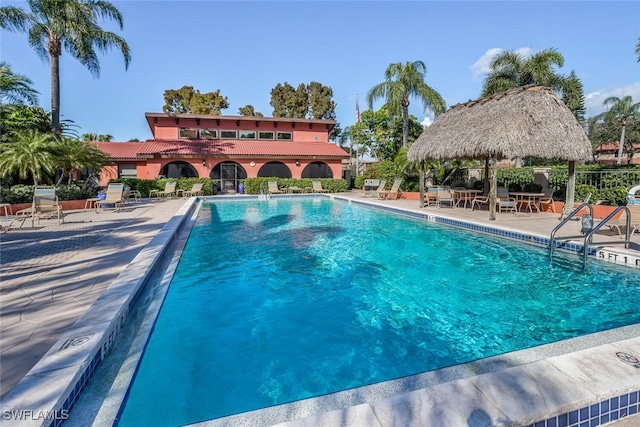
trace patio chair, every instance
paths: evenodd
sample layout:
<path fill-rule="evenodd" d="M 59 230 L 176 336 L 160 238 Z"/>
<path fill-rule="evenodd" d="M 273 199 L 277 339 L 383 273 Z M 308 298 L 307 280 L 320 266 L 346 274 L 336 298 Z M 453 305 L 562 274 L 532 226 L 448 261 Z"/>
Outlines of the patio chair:
<path fill-rule="evenodd" d="M 439 191 L 439 187 L 428 187 L 426 193 L 425 191 L 423 200 L 426 206 L 428 207 L 432 205 L 437 205 L 437 194 Z"/>
<path fill-rule="evenodd" d="M 640 205 L 634 204 L 627 204 L 627 208 L 629 209 L 630 217 L 630 239 L 636 231 L 640 232 Z M 613 231 L 614 229 L 618 231 L 620 238 L 625 238 L 624 234 L 622 233 L 622 229 L 626 228 L 626 211 L 623 211 L 622 215 L 617 219 L 608 221 L 606 224 Z"/>
<path fill-rule="evenodd" d="M 498 187 L 496 193 L 496 207 L 499 213 L 506 212 L 512 212 L 516 215 L 518 211 L 517 208 L 517 202 L 515 198 L 509 196 L 508 190 L 503 187 Z"/>
<path fill-rule="evenodd" d="M 323 189 L 321 181 L 312 181 L 312 191 L 315 193 L 325 193 L 328 192 L 324 189 Z"/>
<path fill-rule="evenodd" d="M 59 203 L 58 198 L 55 192 L 55 187 L 49 186 L 40 186 L 35 188 L 32 205 L 29 212 L 27 212 L 29 208 L 18 212 L 19 213 L 30 214 L 32 219 L 32 227 L 34 226 L 34 222 L 37 218 L 39 224 L 42 218 L 50 219 L 55 217 L 59 226 L 64 217 L 61 205 Z"/>
<path fill-rule="evenodd" d="M 195 183 L 190 190 L 186 190 L 181 194 L 185 197 L 202 196 L 203 194 L 203 183 Z"/>
<path fill-rule="evenodd" d="M 164 190 L 161 191 L 157 190 L 150 190 L 149 197 L 150 198 L 155 196 L 158 197 L 170 197 L 175 195 L 176 193 L 176 182 L 174 181 L 167 181 Z"/>
<path fill-rule="evenodd" d="M 475 195 L 471 201 L 471 204 L 472 212 L 475 208 L 477 204 L 478 209 L 479 208 L 483 205 L 489 206 L 490 200 L 490 196 L 488 195 L 477 195 L 476 197 Z"/>
<path fill-rule="evenodd" d="M 268 193 L 271 194 L 275 194 L 284 193 L 284 191 L 280 190 L 276 181 L 269 181 L 268 184 Z"/>
<path fill-rule="evenodd" d="M 402 179 L 395 179 L 393 184 L 390 190 L 385 190 L 379 191 L 379 198 L 382 199 L 398 199 L 402 197 L 402 191 L 400 190 L 400 186 L 402 182 Z"/>
<path fill-rule="evenodd" d="M 109 207 L 111 204 L 117 213 L 125 205 L 124 190 L 124 185 L 121 183 L 112 183 L 107 186 L 106 196 L 104 200 L 100 200 L 95 202 L 96 212 L 99 213 L 99 208 L 106 210 L 108 205 Z"/>
<path fill-rule="evenodd" d="M 436 203 L 439 209 L 442 207 L 443 203 L 448 203 L 451 208 L 455 207 L 455 199 L 454 194 L 450 188 L 441 188 L 436 194 L 437 196 Z"/>
<path fill-rule="evenodd" d="M 540 198 L 539 203 L 541 205 L 545 205 L 550 204 L 552 209 L 552 213 L 556 213 L 555 208 L 553 196 L 554 190 L 550 188 L 543 188 L 541 192 L 544 196 Z"/>

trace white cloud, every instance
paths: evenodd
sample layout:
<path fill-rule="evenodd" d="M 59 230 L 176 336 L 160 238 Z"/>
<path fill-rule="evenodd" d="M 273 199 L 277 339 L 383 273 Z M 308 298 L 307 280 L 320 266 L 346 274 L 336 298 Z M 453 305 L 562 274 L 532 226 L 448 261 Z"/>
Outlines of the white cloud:
<path fill-rule="evenodd" d="M 606 98 L 614 96 L 620 98 L 627 96 L 631 96 L 634 102 L 640 102 L 640 82 L 636 82 L 620 87 L 611 87 L 586 94 L 585 98 L 586 116 L 591 117 L 599 114 L 605 111 L 605 108 L 602 104 Z"/>
<path fill-rule="evenodd" d="M 425 116 L 423 120 L 421 121 L 421 125 L 425 128 L 430 125 L 432 124 L 435 119 L 435 116 L 432 111 L 427 109 L 426 111 L 425 109 Z"/>
<path fill-rule="evenodd" d="M 479 80 L 481 76 L 489 72 L 489 65 L 493 58 L 504 50 L 503 48 L 491 48 L 484 53 L 470 68 L 472 71 L 474 80 Z M 526 58 L 530 57 L 532 54 L 532 49 L 529 47 L 522 47 L 515 50 L 515 52 L 522 56 Z"/>

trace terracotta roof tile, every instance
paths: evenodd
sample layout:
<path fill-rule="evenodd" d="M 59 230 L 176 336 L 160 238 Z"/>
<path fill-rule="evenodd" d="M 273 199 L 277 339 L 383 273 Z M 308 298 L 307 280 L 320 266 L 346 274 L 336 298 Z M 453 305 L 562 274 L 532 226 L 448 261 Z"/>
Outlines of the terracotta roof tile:
<path fill-rule="evenodd" d="M 92 145 L 96 146 L 99 150 L 108 155 L 111 159 L 126 160 L 138 159 L 138 152 L 144 143 L 140 142 L 91 142 Z"/>

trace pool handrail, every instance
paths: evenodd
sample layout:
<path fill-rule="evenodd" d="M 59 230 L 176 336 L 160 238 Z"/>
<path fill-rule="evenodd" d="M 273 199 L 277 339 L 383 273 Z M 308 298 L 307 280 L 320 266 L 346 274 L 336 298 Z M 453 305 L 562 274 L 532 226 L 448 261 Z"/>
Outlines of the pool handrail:
<path fill-rule="evenodd" d="M 631 219 L 631 215 L 629 209 L 625 206 L 619 206 L 600 222 L 593 227 L 590 231 L 586 233 L 584 241 L 583 250 L 583 269 L 586 264 L 587 260 L 588 244 L 593 234 L 597 231 L 616 215 L 619 211 L 624 210 L 626 214 L 625 249 L 629 247 L 630 239 Z"/>
<path fill-rule="evenodd" d="M 555 245 L 555 235 L 558 230 L 572 218 L 581 210 L 586 207 L 589 209 L 589 213 L 593 218 L 593 209 L 591 205 L 586 201 L 581 204 L 563 219 L 561 223 L 552 230 L 549 241 L 550 250 L 549 254 L 552 258 Z"/>

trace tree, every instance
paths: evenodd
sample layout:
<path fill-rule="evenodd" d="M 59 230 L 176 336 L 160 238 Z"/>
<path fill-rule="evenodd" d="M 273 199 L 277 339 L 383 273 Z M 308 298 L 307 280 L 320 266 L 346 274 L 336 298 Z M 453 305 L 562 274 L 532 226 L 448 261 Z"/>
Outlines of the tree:
<path fill-rule="evenodd" d="M 640 102 L 634 103 L 632 96 L 626 96 L 621 99 L 614 96 L 604 99 L 603 106 L 610 109 L 600 115 L 604 118 L 608 118 L 617 120 L 621 128 L 618 151 L 617 164 L 620 165 L 622 158 L 623 150 L 625 143 L 625 133 L 628 121 L 636 121 L 640 120 Z"/>
<path fill-rule="evenodd" d="M 100 65 L 96 51 L 106 52 L 113 48 L 117 48 L 123 53 L 126 69 L 131 59 L 128 45 L 123 38 L 112 32 L 103 30 L 98 23 L 98 19 L 105 18 L 116 21 L 121 30 L 123 26 L 122 15 L 114 5 L 106 0 L 27 0 L 31 12 L 15 7 L 0 7 L 0 28 L 28 33 L 30 45 L 43 60 L 50 62 L 51 76 L 51 102 L 52 130 L 55 136 L 60 134 L 60 57 L 64 50 L 86 67 L 95 78 L 100 76 Z"/>
<path fill-rule="evenodd" d="M 270 105 L 274 108 L 273 113 L 273 117 L 299 118 L 306 118 L 324 120 L 336 120 L 336 116 L 335 112 L 336 104 L 332 99 L 333 95 L 333 91 L 331 87 L 325 86 L 318 82 L 313 81 L 307 85 L 303 83 L 299 84 L 297 89 L 286 82 L 283 84 L 278 84 L 271 91 L 271 98 Z M 338 121 L 329 134 L 329 139 L 334 139 L 342 133 Z"/>
<path fill-rule="evenodd" d="M 273 117 L 294 118 L 306 118 L 309 110 L 309 102 L 306 84 L 300 83 L 296 89 L 286 82 L 283 84 L 278 83 L 270 92 L 271 97 L 270 104 L 274 109 L 272 113 Z"/>
<path fill-rule="evenodd" d="M 49 133 L 42 133 L 35 130 L 30 130 L 14 134 L 11 143 L 3 144 L 0 148 L 0 177 L 5 177 L 17 172 L 21 179 L 27 179 L 30 173 L 32 177 L 35 185 L 42 181 L 46 173 L 53 174 L 55 161 L 53 152 L 51 150 L 52 143 L 54 139 L 53 135 Z"/>
<path fill-rule="evenodd" d="M 7 62 L 3 61 L 0 64 L 0 104 L 27 104 L 32 106 L 38 104 L 38 91 L 37 91 L 31 87 L 32 81 L 24 75 L 14 73 L 10 66 Z"/>
<path fill-rule="evenodd" d="M 244 107 L 239 108 L 238 112 L 241 116 L 258 117 L 263 117 L 263 114 L 259 112 L 256 112 L 253 106 L 248 104 Z"/>
<path fill-rule="evenodd" d="M 582 83 L 573 70 L 572 70 L 568 77 L 566 78 L 562 95 L 562 99 L 565 104 L 573 113 L 579 123 L 583 124 L 585 121 L 585 114 L 586 110 L 585 105 L 585 98 Z"/>
<path fill-rule="evenodd" d="M 532 84 L 546 86 L 560 92 L 564 89 L 564 77 L 553 69 L 554 65 L 560 67 L 564 65 L 564 57 L 554 48 L 543 50 L 529 57 L 524 56 L 514 51 L 504 50 L 493 58 L 489 65 L 490 71 L 484 81 L 482 93 L 483 97 L 506 91 L 511 88 Z"/>
<path fill-rule="evenodd" d="M 636 46 L 635 51 L 636 55 L 638 55 L 638 59 L 637 62 L 640 62 L 640 38 L 639 36 Z"/>
<path fill-rule="evenodd" d="M 0 141 L 5 142 L 9 141 L 12 135 L 29 130 L 35 130 L 44 133 L 49 133 L 51 130 L 51 119 L 49 114 L 41 107 L 19 104 L 17 105 L 5 105 L 0 111 Z"/>
<path fill-rule="evenodd" d="M 421 60 L 416 62 L 393 63 L 388 66 L 385 72 L 385 81 L 375 86 L 367 93 L 368 108 L 373 109 L 373 102 L 378 99 L 384 99 L 391 113 L 401 112 L 403 120 L 403 137 L 402 148 L 408 147 L 409 125 L 409 118 L 408 109 L 410 102 L 410 97 L 415 97 L 421 100 L 426 108 L 431 109 L 436 115 L 445 111 L 446 103 L 440 94 L 425 83 L 426 65 Z"/>
<path fill-rule="evenodd" d="M 376 111 L 366 110 L 361 114 L 361 121 L 347 128 L 345 132 L 350 138 L 352 142 L 359 146 L 359 154 L 367 154 L 381 161 L 386 160 L 394 160 L 401 149 L 403 134 L 403 119 L 398 115 L 392 115 L 386 105 Z M 409 143 L 413 142 L 422 132 L 423 128 L 415 116 L 409 115 Z"/>
<path fill-rule="evenodd" d="M 222 109 L 230 108 L 226 97 L 220 96 L 220 89 L 214 92 L 202 93 L 198 90 L 194 90 L 194 86 L 184 86 L 177 90 L 170 89 L 164 91 L 164 98 L 165 104 L 162 109 L 164 112 L 180 114 L 186 113 L 208 115 L 220 115 Z"/>
<path fill-rule="evenodd" d="M 54 167 L 61 172 L 60 176 L 56 185 L 60 185 L 66 177 L 71 184 L 72 172 L 76 170 L 87 169 L 94 171 L 98 171 L 105 165 L 109 163 L 107 157 L 96 147 L 85 142 L 77 139 L 61 136 L 56 138 L 52 147 L 52 151 L 54 155 Z"/>
<path fill-rule="evenodd" d="M 82 134 L 82 141 L 87 142 L 97 141 L 102 142 L 110 142 L 113 140 L 113 136 L 108 134 L 99 135 L 95 133 L 84 133 L 86 134 Z"/>

